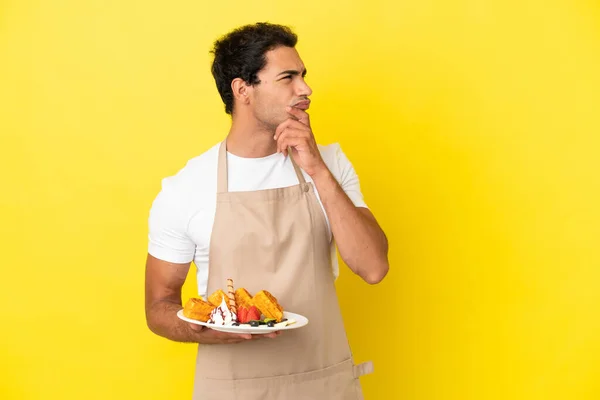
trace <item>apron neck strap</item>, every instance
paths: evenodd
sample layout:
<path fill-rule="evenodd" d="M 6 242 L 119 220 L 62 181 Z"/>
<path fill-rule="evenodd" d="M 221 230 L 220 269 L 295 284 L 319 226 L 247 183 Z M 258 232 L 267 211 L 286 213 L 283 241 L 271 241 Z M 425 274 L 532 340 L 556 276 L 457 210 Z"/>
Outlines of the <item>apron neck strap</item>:
<path fill-rule="evenodd" d="M 221 144 L 219 151 L 218 159 L 217 180 L 217 193 L 223 193 L 228 192 L 228 180 L 227 163 L 226 140 L 224 140 Z"/>
<path fill-rule="evenodd" d="M 221 144 L 219 151 L 218 159 L 217 180 L 217 193 L 223 193 L 228 192 L 228 177 L 227 162 L 227 158 L 226 139 Z M 306 181 L 299 167 L 293 159 L 291 155 L 292 151 L 288 148 L 288 156 L 294 168 L 297 177 L 300 184 L 305 184 Z"/>

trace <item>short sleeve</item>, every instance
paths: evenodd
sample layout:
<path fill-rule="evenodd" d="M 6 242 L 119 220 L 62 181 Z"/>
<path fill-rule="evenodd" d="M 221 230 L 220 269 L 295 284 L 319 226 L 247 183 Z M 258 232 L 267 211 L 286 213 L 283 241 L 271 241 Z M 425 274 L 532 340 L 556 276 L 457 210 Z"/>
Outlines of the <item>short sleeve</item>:
<path fill-rule="evenodd" d="M 188 214 L 183 204 L 183 199 L 170 184 L 169 178 L 163 179 L 162 189 L 153 202 L 149 215 L 149 234 L 148 253 L 157 258 L 168 262 L 179 263 L 186 263 L 193 261 L 195 250 L 195 244 L 190 238 L 187 233 L 188 221 Z"/>
<path fill-rule="evenodd" d="M 358 176 L 352 164 L 345 154 L 342 150 L 339 144 L 335 144 L 334 147 L 338 179 L 340 185 L 346 194 L 356 207 L 361 207 L 368 208 L 364 200 L 361 190 Z"/>

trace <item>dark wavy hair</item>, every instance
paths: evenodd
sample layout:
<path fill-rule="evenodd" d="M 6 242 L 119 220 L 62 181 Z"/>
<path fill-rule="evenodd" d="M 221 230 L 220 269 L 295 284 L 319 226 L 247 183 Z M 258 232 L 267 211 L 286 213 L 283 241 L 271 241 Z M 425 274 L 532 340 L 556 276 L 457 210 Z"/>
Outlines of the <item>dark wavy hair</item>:
<path fill-rule="evenodd" d="M 214 56 L 211 70 L 219 93 L 225 105 L 226 114 L 232 114 L 234 98 L 230 83 L 236 78 L 240 78 L 250 85 L 260 84 L 257 74 L 266 64 L 266 52 L 280 46 L 295 47 L 297 42 L 297 36 L 289 27 L 268 23 L 255 23 L 257 24 L 243 26 L 234 30 L 215 41 L 214 46 L 211 52 Z"/>

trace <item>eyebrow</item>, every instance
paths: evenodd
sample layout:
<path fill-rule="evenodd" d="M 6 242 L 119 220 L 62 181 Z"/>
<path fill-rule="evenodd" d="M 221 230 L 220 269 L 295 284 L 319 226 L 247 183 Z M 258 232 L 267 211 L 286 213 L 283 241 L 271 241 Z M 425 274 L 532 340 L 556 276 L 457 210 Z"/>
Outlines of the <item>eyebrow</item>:
<path fill-rule="evenodd" d="M 296 70 L 287 70 L 278 74 L 277 77 L 278 77 L 282 75 L 290 75 L 295 76 L 300 75 L 300 71 Z M 307 71 L 305 68 L 302 72 L 302 77 L 306 76 L 307 72 Z"/>

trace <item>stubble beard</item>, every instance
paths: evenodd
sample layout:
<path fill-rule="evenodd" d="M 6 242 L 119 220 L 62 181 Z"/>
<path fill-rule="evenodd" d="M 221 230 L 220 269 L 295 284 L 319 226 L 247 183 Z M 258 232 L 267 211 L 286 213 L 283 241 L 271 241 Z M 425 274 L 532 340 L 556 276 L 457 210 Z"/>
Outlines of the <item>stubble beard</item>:
<path fill-rule="evenodd" d="M 274 135 L 278 126 L 285 121 L 285 119 L 278 123 L 278 118 L 275 116 L 269 115 L 266 113 L 267 115 L 260 116 L 255 114 L 255 117 L 261 130 L 265 130 L 268 134 Z"/>

